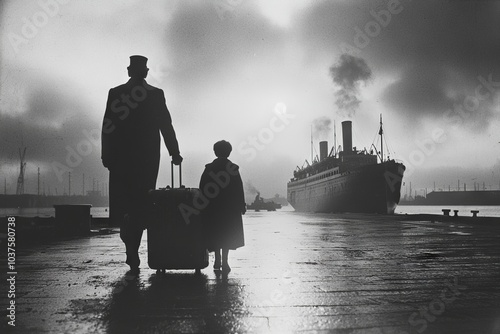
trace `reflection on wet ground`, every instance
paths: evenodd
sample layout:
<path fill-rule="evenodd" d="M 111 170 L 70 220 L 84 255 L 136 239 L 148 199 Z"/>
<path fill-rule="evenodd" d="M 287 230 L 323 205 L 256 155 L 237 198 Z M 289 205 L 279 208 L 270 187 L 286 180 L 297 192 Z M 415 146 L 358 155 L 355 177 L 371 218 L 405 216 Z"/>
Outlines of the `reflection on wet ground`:
<path fill-rule="evenodd" d="M 17 333 L 71 332 L 76 333 L 189 333 L 212 332 L 216 333 L 328 331 L 356 333 L 500 333 L 500 224 L 469 224 L 404 221 L 380 216 L 303 214 L 291 212 L 252 212 L 245 215 L 246 246 L 229 254 L 233 271 L 227 276 L 215 275 L 210 266 L 197 275 L 192 271 L 168 271 L 164 275 L 147 268 L 146 240 L 141 247 L 141 271 L 137 278 L 125 272 L 123 249 L 118 233 L 51 243 L 18 253 Z"/>

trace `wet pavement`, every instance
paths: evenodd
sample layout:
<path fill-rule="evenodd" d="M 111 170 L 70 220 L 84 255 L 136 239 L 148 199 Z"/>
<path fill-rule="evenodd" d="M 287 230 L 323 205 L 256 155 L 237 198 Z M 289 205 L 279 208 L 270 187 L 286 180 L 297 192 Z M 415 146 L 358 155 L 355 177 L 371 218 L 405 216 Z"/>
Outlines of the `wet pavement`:
<path fill-rule="evenodd" d="M 226 276 L 216 275 L 211 268 L 213 262 L 198 276 L 192 271 L 168 271 L 164 276 L 148 268 L 146 237 L 141 247 L 141 270 L 138 278 L 128 274 L 124 262 L 124 248 L 117 233 L 53 242 L 17 251 L 16 310 L 16 328 L 8 327 L 6 317 L 1 325 L 2 332 L 29 333 L 268 333 L 314 332 L 319 333 L 373 333 L 382 334 L 425 333 L 500 333 L 500 222 L 475 224 L 459 222 L 406 221 L 401 217 L 305 214 L 281 211 L 277 212 L 249 212 L 244 217 L 246 246 L 230 253 L 231 273 Z M 6 292 L 8 288 L 2 279 L 2 310 L 6 308 Z M 2 270 L 7 273 L 5 256 L 2 252 Z"/>

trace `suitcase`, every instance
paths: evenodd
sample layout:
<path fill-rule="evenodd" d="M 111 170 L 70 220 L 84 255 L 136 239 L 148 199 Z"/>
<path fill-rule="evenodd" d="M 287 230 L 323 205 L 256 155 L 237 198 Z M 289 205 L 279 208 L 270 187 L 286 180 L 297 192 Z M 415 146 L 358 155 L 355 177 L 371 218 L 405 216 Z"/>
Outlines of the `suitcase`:
<path fill-rule="evenodd" d="M 194 208 L 193 199 L 200 191 L 195 188 L 187 188 L 182 185 L 181 165 L 179 165 L 179 176 L 180 188 L 174 188 L 174 167 L 171 163 L 172 181 L 173 186 L 150 191 L 150 198 L 152 202 L 153 218 L 147 230 L 148 244 L 148 264 L 151 269 L 157 269 L 158 274 L 168 269 L 193 269 L 199 274 L 203 268 L 208 267 L 208 252 L 203 242 L 201 219 L 199 211 Z"/>

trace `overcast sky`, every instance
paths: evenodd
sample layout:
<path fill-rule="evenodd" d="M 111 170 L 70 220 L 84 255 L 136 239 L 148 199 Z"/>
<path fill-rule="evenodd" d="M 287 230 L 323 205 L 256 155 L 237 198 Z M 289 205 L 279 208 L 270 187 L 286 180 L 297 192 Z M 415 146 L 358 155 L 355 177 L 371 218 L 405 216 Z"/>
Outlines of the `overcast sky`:
<path fill-rule="evenodd" d="M 188 186 L 196 187 L 205 164 L 213 160 L 212 144 L 224 138 L 233 144 L 232 161 L 239 164 L 248 193 L 257 188 L 266 197 L 286 193 L 286 185 L 295 168 L 311 157 L 311 126 L 316 154 L 319 140 L 328 139 L 333 146 L 333 123 L 337 124 L 337 145 L 341 144 L 340 121 L 353 120 L 353 145 L 360 149 L 376 144 L 379 118 L 382 112 L 390 157 L 405 161 L 407 172 L 404 181 L 416 188 L 456 188 L 458 178 L 471 190 L 475 181 L 498 190 L 500 178 L 500 1 L 294 1 L 288 0 L 124 1 L 70 0 L 16 1 L 1 1 L 0 170 L 1 182 L 7 181 L 7 193 L 14 193 L 19 169 L 18 148 L 27 146 L 26 192 L 35 193 L 38 166 L 47 191 L 62 193 L 68 186 L 68 171 L 72 172 L 72 193 L 81 193 L 84 173 L 88 189 L 94 177 L 102 186 L 107 180 L 107 170 L 101 165 L 99 136 L 108 90 L 126 81 L 130 54 L 139 54 L 149 57 L 149 83 L 164 90 L 185 161 L 183 182 Z M 169 156 L 164 148 L 158 187 L 169 184 Z"/>

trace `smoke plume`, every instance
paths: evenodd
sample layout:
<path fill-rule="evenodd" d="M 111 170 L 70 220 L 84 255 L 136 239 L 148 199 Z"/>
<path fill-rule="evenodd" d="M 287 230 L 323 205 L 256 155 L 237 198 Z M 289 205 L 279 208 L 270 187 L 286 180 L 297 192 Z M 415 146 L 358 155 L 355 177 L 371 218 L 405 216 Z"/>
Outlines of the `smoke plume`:
<path fill-rule="evenodd" d="M 246 181 L 245 184 L 244 188 L 246 193 L 251 196 L 255 195 L 260 192 L 258 190 L 250 181 Z"/>
<path fill-rule="evenodd" d="M 368 80 L 372 78 L 372 71 L 368 66 L 364 59 L 347 54 L 342 54 L 338 62 L 330 67 L 330 74 L 335 84 L 341 87 L 335 92 L 336 100 L 336 104 L 341 111 L 346 113 L 350 116 L 352 116 L 361 102 L 358 97 L 359 91 L 361 84 L 366 84 Z"/>
<path fill-rule="evenodd" d="M 322 140 L 328 137 L 332 131 L 331 127 L 331 123 L 332 123 L 331 119 L 325 116 L 321 116 L 323 117 L 316 118 L 313 122 L 313 136 Z"/>

